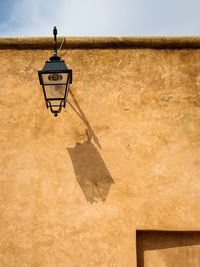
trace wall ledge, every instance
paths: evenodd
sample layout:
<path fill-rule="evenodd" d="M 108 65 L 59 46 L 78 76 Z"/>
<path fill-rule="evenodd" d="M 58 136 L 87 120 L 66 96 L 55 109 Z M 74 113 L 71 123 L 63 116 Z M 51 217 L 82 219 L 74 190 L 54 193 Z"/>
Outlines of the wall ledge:
<path fill-rule="evenodd" d="M 200 49 L 200 36 L 188 36 L 186 37 L 58 37 L 58 46 L 63 42 L 62 49 L 120 49 L 141 48 L 164 49 Z M 0 38 L 0 49 L 37 49 L 53 49 L 53 37 L 22 37 L 20 38 Z"/>

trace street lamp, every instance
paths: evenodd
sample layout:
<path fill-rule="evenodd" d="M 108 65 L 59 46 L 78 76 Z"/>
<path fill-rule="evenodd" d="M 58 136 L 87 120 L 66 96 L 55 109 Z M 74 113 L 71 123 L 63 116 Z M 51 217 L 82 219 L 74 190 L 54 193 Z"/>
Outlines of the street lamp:
<path fill-rule="evenodd" d="M 53 56 L 51 56 L 49 60 L 45 62 L 45 64 L 42 70 L 38 71 L 39 81 L 42 86 L 47 109 L 48 108 L 50 108 L 51 112 L 56 116 L 61 112 L 62 107 L 65 108 L 68 93 L 70 84 L 72 84 L 72 70 L 67 68 L 67 67 L 64 61 L 58 56 L 57 51 L 57 30 L 55 26 L 53 30 L 54 38 L 54 52 Z"/>

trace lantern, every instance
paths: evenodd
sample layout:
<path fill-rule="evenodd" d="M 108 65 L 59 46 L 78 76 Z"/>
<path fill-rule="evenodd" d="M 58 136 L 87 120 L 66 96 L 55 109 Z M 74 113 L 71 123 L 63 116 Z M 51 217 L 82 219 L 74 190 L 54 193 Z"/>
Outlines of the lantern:
<path fill-rule="evenodd" d="M 39 79 L 41 85 L 43 89 L 43 92 L 47 108 L 50 108 L 51 112 L 56 116 L 61 112 L 62 107 L 65 108 L 69 89 L 70 84 L 72 84 L 72 70 L 67 68 L 67 67 L 64 61 L 58 56 L 57 51 L 57 30 L 55 26 L 53 30 L 54 38 L 54 53 L 52 57 L 47 61 L 46 61 L 44 66 L 42 70 L 38 71 Z"/>

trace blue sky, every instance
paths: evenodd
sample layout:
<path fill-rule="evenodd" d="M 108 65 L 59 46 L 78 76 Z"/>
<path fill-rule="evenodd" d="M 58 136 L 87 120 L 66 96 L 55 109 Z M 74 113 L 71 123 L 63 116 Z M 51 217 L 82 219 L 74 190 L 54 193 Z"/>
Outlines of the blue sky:
<path fill-rule="evenodd" d="M 51 36 L 53 25 L 57 26 L 59 35 L 62 36 L 166 36 L 190 36 L 199 35 L 200 31 L 200 0 L 108 0 L 19 0 L 0 0 L 0 37 L 29 36 Z"/>

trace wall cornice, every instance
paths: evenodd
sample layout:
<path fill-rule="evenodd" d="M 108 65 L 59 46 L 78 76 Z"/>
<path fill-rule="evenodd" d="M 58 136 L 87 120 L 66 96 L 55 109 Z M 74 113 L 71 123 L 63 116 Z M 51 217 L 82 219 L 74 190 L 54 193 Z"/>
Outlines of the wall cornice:
<path fill-rule="evenodd" d="M 62 49 L 120 49 L 141 48 L 164 49 L 200 49 L 200 37 L 196 36 L 192 37 L 188 36 L 186 37 L 59 37 L 58 40 L 59 46 L 63 42 Z M 19 38 L 0 38 L 0 49 L 53 49 L 53 37 L 21 37 Z"/>

